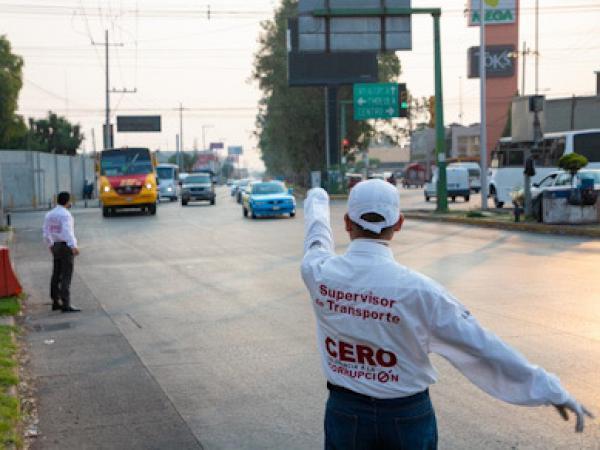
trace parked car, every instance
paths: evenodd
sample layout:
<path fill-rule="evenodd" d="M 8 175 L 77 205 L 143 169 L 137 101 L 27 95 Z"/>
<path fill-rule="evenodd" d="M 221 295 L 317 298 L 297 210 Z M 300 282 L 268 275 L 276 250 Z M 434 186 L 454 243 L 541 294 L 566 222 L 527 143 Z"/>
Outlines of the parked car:
<path fill-rule="evenodd" d="M 581 169 L 576 175 L 576 179 L 574 184 L 571 174 L 562 170 L 553 172 L 548 175 L 538 182 L 531 185 L 532 207 L 532 214 L 540 223 L 543 219 L 543 208 L 542 195 L 544 191 L 549 190 L 561 189 L 566 187 L 577 186 L 581 185 L 581 179 L 594 179 L 594 190 L 600 190 L 600 169 Z M 520 188 L 515 194 L 515 198 L 524 199 L 523 188 Z"/>
<path fill-rule="evenodd" d="M 450 163 L 447 167 L 463 167 L 467 169 L 469 178 L 469 184 L 471 191 L 476 193 L 480 192 L 481 188 L 481 170 L 479 164 L 475 162 L 458 162 L 454 163 Z"/>
<path fill-rule="evenodd" d="M 463 197 L 466 203 L 470 200 L 470 192 L 468 170 L 463 167 L 454 167 L 448 166 L 446 169 L 446 176 L 447 196 L 452 199 L 453 202 L 456 201 L 456 197 Z M 431 181 L 426 184 L 424 192 L 425 199 L 427 202 L 433 197 L 437 197 L 438 171 L 436 167 Z"/>
<path fill-rule="evenodd" d="M 545 177 L 538 183 L 533 183 L 531 189 L 532 199 L 535 199 L 541 195 L 543 191 L 548 189 L 569 187 L 573 185 L 572 177 L 570 173 L 563 171 L 555 171 Z M 575 186 L 580 185 L 583 178 L 590 178 L 594 180 L 595 189 L 600 189 L 600 169 L 587 169 L 583 168 L 576 175 L 576 179 Z"/>
<path fill-rule="evenodd" d="M 206 173 L 200 173 L 196 174 L 192 173 L 186 177 L 182 184 L 181 201 L 181 206 L 186 206 L 191 201 L 209 201 L 211 205 L 215 205 L 216 201 L 216 196 L 214 188 L 214 183 L 212 182 L 210 174 Z"/>
<path fill-rule="evenodd" d="M 290 217 L 294 217 L 296 213 L 296 202 L 291 189 L 288 189 L 284 183 L 277 181 L 272 181 L 268 182 L 255 182 L 249 185 L 248 192 L 244 195 L 242 207 L 244 217 L 249 217 L 256 218 L 260 216 L 272 216 L 288 214 Z"/>

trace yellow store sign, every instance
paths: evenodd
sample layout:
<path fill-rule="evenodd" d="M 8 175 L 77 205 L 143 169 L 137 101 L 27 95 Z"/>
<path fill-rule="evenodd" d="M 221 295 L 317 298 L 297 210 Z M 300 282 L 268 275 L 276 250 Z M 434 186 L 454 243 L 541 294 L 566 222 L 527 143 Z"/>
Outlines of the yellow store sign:
<path fill-rule="evenodd" d="M 486 25 L 503 24 L 508 24 L 515 23 L 516 19 L 516 0 L 484 0 L 485 21 Z M 469 12 L 469 26 L 478 26 L 481 22 L 480 12 L 481 4 L 481 0 L 471 0 Z"/>

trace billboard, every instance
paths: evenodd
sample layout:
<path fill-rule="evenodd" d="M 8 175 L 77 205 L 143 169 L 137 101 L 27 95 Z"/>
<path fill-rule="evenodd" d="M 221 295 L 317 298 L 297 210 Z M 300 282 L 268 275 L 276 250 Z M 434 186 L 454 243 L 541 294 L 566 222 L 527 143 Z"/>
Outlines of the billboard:
<path fill-rule="evenodd" d="M 117 132 L 161 132 L 161 116 L 153 116 L 145 115 L 143 116 L 117 116 Z"/>
<path fill-rule="evenodd" d="M 516 22 L 517 14 L 517 0 L 484 0 L 485 22 L 486 25 L 506 24 L 512 24 Z M 469 26 L 478 26 L 481 22 L 480 14 L 481 0 L 470 0 L 469 17 Z"/>
<path fill-rule="evenodd" d="M 243 147 L 241 146 L 228 146 L 228 155 L 242 155 L 243 153 Z"/>
<path fill-rule="evenodd" d="M 349 51 L 412 50 L 412 37 L 411 16 L 392 16 L 383 18 L 370 16 L 358 17 L 333 17 L 329 18 L 313 16 L 314 11 L 334 10 L 339 9 L 366 10 L 400 8 L 411 8 L 411 0 L 300 0 L 298 6 L 299 48 L 300 52 Z"/>
<path fill-rule="evenodd" d="M 517 58 L 514 45 L 492 45 L 486 47 L 485 56 L 486 76 L 490 78 L 496 78 L 511 77 L 515 75 Z M 479 67 L 480 47 L 470 47 L 468 51 L 468 78 L 480 78 Z"/>

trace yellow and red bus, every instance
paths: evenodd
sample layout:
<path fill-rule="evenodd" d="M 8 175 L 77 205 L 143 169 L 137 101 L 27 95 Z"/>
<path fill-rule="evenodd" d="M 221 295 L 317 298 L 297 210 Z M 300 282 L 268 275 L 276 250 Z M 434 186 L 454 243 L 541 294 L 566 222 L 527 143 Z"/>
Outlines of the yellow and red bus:
<path fill-rule="evenodd" d="M 150 150 L 145 148 L 106 149 L 100 153 L 99 168 L 99 196 L 102 208 L 103 216 L 107 217 L 115 213 L 118 209 L 133 208 L 138 208 L 152 215 L 156 215 L 156 210 L 158 194 L 158 186 L 155 169 L 156 164 Z"/>

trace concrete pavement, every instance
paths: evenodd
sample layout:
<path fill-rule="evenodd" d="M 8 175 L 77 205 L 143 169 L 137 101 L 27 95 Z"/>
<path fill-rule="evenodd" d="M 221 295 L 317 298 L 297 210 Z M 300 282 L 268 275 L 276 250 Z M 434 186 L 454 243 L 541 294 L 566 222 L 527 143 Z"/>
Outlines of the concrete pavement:
<path fill-rule="evenodd" d="M 85 309 L 81 314 L 66 317 L 49 311 L 45 301 L 50 264 L 40 240 L 41 213 L 18 214 L 13 220 L 18 229 L 15 250 L 16 267 L 33 299 L 30 340 L 41 399 L 42 433 L 39 448 L 75 448 L 75 437 L 91 447 L 106 436 L 107 448 L 134 448 L 156 441 L 156 448 L 196 448 L 199 440 L 206 449 L 322 449 L 322 418 L 326 392 L 316 349 L 314 318 L 299 273 L 302 243 L 302 213 L 295 219 L 242 219 L 241 208 L 221 189 L 215 207 L 202 204 L 182 208 L 176 203 L 160 205 L 157 217 L 130 215 L 103 220 L 99 210 L 74 210 L 82 252 L 76 263 L 75 302 Z M 392 248 L 399 261 L 434 278 L 448 287 L 480 320 L 533 361 L 558 374 L 566 386 L 595 412 L 600 412 L 600 318 L 597 268 L 600 261 L 600 243 L 590 240 L 550 236 L 540 236 L 460 226 L 408 221 Z M 441 380 L 431 388 L 440 427 L 440 449 L 597 449 L 600 436 L 598 422 L 590 423 L 584 435 L 573 434 L 573 423 L 563 423 L 551 408 L 525 408 L 502 404 L 476 389 L 443 359 L 433 356 Z M 342 227 L 343 202 L 334 202 L 332 210 L 338 252 L 349 244 Z M 57 405 L 65 410 L 65 420 L 54 421 Z M 155 411 L 163 409 L 164 427 L 160 427 Z M 65 382 L 70 376 L 73 381 L 68 389 Z"/>

